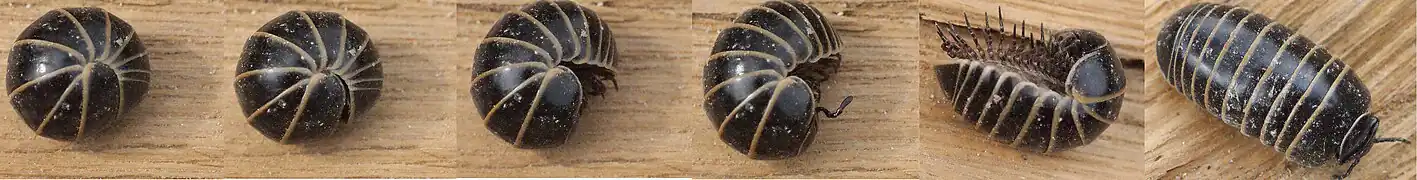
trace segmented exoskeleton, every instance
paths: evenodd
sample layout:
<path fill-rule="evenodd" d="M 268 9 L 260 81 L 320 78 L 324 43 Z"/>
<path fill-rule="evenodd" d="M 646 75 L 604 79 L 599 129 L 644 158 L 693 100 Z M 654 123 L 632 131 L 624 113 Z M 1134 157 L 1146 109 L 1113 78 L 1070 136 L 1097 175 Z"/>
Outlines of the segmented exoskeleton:
<path fill-rule="evenodd" d="M 249 124 L 267 138 L 283 143 L 302 143 L 329 136 L 353 119 L 368 111 L 380 96 L 383 81 L 382 64 L 373 43 L 366 32 L 336 12 L 290 11 L 275 18 L 263 26 L 249 38 L 238 62 L 234 84 L 240 104 Z"/>
<path fill-rule="evenodd" d="M 1346 176 L 1375 143 L 1407 140 L 1394 138 L 1375 138 L 1379 120 L 1369 113 L 1370 96 L 1367 89 L 1345 64 L 1331 55 L 1327 50 L 1292 30 L 1258 13 L 1227 5 L 1201 3 L 1188 6 L 1178 11 L 1165 21 L 1156 42 L 1158 64 L 1163 76 L 1177 91 L 1229 125 L 1240 129 L 1244 135 L 1259 138 L 1263 144 L 1272 146 L 1291 162 L 1311 167 L 1329 164 L 1349 164 L 1348 170 L 1338 177 Z"/>
<path fill-rule="evenodd" d="M 714 45 L 711 56 L 703 71 L 705 95 L 704 107 L 710 120 L 716 128 L 721 139 L 731 147 L 753 159 L 782 159 L 798 155 L 810 145 L 816 133 L 817 126 L 816 111 L 824 113 L 827 117 L 836 118 L 850 101 L 850 95 L 843 101 L 835 113 L 818 106 L 819 92 L 818 86 L 836 72 L 840 63 L 841 39 L 817 9 L 800 2 L 789 0 L 785 1 L 769 1 L 742 13 L 731 26 L 721 31 Z"/>
<path fill-rule="evenodd" d="M 615 71 L 616 47 L 610 28 L 591 10 L 569 1 L 538 1 L 507 14 L 493 26 L 479 46 L 475 55 L 471 93 L 486 127 L 494 134 L 518 148 L 547 148 L 562 145 L 573 131 L 586 104 L 584 95 L 601 95 L 607 88 L 605 81 L 614 82 Z"/>
<path fill-rule="evenodd" d="M 149 89 L 151 73 L 145 48 L 128 23 L 100 8 L 64 8 L 49 11 L 21 32 L 10 54 L 7 76 L 7 85 L 12 105 L 25 123 L 40 136 L 63 141 L 72 141 L 107 127 L 140 103 Z"/>
<path fill-rule="evenodd" d="M 942 90 L 962 119 L 974 124 L 974 129 L 986 133 L 996 141 L 1021 149 L 1044 153 L 1063 151 L 1091 143 L 1118 117 L 1126 84 L 1121 67 L 1108 41 L 1101 35 L 1090 30 L 1072 29 L 1056 32 L 1049 37 L 1040 23 L 1037 34 L 1028 34 L 1028 25 L 1014 25 L 1011 31 L 1004 25 L 1002 14 L 998 18 L 998 27 L 993 27 L 986 14 L 984 25 L 977 27 L 970 23 L 966 14 L 965 26 L 939 23 L 934 26 L 942 40 L 942 49 L 955 61 L 933 67 Z"/>

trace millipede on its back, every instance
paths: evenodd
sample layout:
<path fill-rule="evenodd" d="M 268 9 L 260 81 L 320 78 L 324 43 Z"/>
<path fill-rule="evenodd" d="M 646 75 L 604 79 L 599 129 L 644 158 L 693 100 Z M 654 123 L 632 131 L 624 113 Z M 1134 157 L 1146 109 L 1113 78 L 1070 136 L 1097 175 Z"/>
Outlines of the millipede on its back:
<path fill-rule="evenodd" d="M 38 19 L 21 33 L 10 54 L 7 77 L 7 86 L 13 107 L 23 121 L 40 136 L 58 140 L 71 141 L 82 138 L 87 134 L 108 127 L 140 103 L 149 88 L 151 73 L 145 48 L 132 27 L 125 21 L 99 8 L 64 8 L 50 11 Z"/>
<path fill-rule="evenodd" d="M 851 100 L 850 96 L 845 98 L 835 113 L 819 106 L 817 102 L 820 97 L 818 86 L 836 72 L 840 64 L 841 41 L 835 30 L 828 24 L 818 10 L 802 2 L 790 1 L 769 1 L 742 13 L 731 26 L 721 31 L 713 47 L 711 56 L 703 71 L 705 97 L 704 106 L 709 119 L 717 129 L 720 139 L 739 152 L 746 154 L 753 159 L 782 159 L 798 155 L 810 145 L 816 133 L 817 125 L 816 113 L 820 112 L 834 119 Z"/>
<path fill-rule="evenodd" d="M 249 124 L 264 136 L 281 143 L 301 143 L 315 140 L 332 135 L 344 125 L 371 109 L 380 96 L 383 83 L 382 65 L 372 41 L 364 30 L 337 13 L 310 11 L 290 11 L 275 18 L 264 25 L 247 40 L 238 64 L 234 83 L 239 102 Z"/>
<path fill-rule="evenodd" d="M 1163 23 L 1156 44 L 1158 64 L 1163 76 L 1176 91 L 1247 136 L 1259 138 L 1264 145 L 1272 146 L 1289 161 L 1309 167 L 1331 164 L 1348 165 L 1348 169 L 1336 177 L 1345 177 L 1375 143 L 1405 141 L 1397 138 L 1375 138 L 1379 119 L 1369 112 L 1370 95 L 1366 87 L 1345 64 L 1331 55 L 1327 50 L 1288 28 L 1255 12 L 1227 5 L 1201 3 L 1188 6 L 1178 11 Z"/>
<path fill-rule="evenodd" d="M 569 1 L 537 1 L 505 15 L 491 29 L 478 47 L 474 60 L 471 94 L 487 128 L 495 135 L 519 148 L 547 148 L 562 145 L 573 131 L 586 105 L 585 95 L 602 95 L 607 89 L 606 81 L 614 82 L 615 72 L 616 47 L 610 28 L 591 10 Z"/>
<path fill-rule="evenodd" d="M 1091 143 L 1118 117 L 1126 84 L 1121 68 L 1108 41 L 1098 33 L 1083 29 L 1072 29 L 1056 32 L 1049 37 L 1040 23 L 1037 35 L 1028 33 L 1028 27 L 1015 25 L 1007 30 L 1001 14 L 998 19 L 998 27 L 992 27 L 986 14 L 983 26 L 974 28 L 966 14 L 965 25 L 936 23 L 935 27 L 941 39 L 944 52 L 953 59 L 952 63 L 934 66 L 934 70 L 945 98 L 949 98 L 955 110 L 978 131 L 986 133 L 996 141 L 1021 149 L 1044 153 L 1063 151 Z"/>

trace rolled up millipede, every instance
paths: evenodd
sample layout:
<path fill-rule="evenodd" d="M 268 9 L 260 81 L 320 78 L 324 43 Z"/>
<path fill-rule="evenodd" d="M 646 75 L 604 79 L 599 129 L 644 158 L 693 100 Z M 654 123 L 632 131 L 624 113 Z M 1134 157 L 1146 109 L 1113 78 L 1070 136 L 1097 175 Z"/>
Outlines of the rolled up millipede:
<path fill-rule="evenodd" d="M 1039 24 L 1036 34 L 1030 34 L 1026 23 L 1021 27 L 1016 24 L 1010 29 L 1005 25 L 1001 11 L 995 28 L 986 14 L 984 24 L 976 28 L 965 14 L 965 25 L 936 23 L 935 27 L 941 39 L 944 52 L 952 59 L 951 63 L 935 66 L 934 70 L 942 92 L 962 119 L 973 124 L 972 128 L 999 142 L 1019 149 L 1043 153 L 1059 152 L 1085 145 L 1097 139 L 1118 116 L 1126 84 L 1121 67 L 1108 41 L 1098 33 L 1084 29 L 1069 29 L 1050 34 Z"/>
<path fill-rule="evenodd" d="M 1265 145 L 1284 155 L 1287 161 L 1310 167 L 1348 164 L 1348 169 L 1337 177 L 1345 177 L 1376 142 L 1408 142 L 1403 138 L 1376 138 L 1379 120 L 1369 112 L 1370 96 L 1366 87 L 1341 60 L 1334 57 L 1326 49 L 1283 25 L 1253 11 L 1226 5 L 1199 2 L 1181 9 L 1164 21 L 1156 42 L 1158 65 L 1164 78 L 1176 91 L 1231 126 L 1239 129 L 1244 135 L 1257 138 Z"/>
<path fill-rule="evenodd" d="M 247 40 L 238 64 L 234 83 L 239 102 L 251 126 L 267 138 L 283 143 L 301 143 L 321 139 L 332 135 L 344 125 L 371 109 L 379 97 L 383 82 L 382 64 L 373 43 L 364 30 L 337 13 L 310 11 L 290 11 L 275 18 L 266 24 Z"/>
<path fill-rule="evenodd" d="M 63 8 L 49 11 L 21 32 L 11 51 L 6 79 L 12 106 L 27 126 L 43 137 L 66 141 L 72 141 L 85 137 L 86 133 L 93 133 L 108 127 L 140 103 L 149 89 L 151 73 L 146 50 L 133 29 L 127 22 L 100 8 Z"/>
<path fill-rule="evenodd" d="M 836 118 L 851 99 L 849 95 L 835 112 L 831 112 L 822 107 L 818 107 L 819 85 L 837 71 L 840 64 L 841 39 L 817 9 L 801 2 L 789 0 L 785 1 L 769 1 L 742 13 L 731 26 L 721 31 L 703 71 L 705 95 L 704 107 L 721 140 L 737 151 L 753 159 L 783 159 L 801 154 L 812 142 L 817 129 L 816 113 L 820 112 L 831 118 Z"/>
<path fill-rule="evenodd" d="M 537 1 L 505 15 L 494 25 L 478 47 L 474 60 L 471 94 L 485 125 L 493 134 L 518 148 L 549 148 L 564 144 L 573 131 L 586 105 L 585 95 L 602 95 L 607 89 L 607 81 L 614 82 L 615 71 L 616 47 L 610 28 L 591 10 L 569 1 Z"/>

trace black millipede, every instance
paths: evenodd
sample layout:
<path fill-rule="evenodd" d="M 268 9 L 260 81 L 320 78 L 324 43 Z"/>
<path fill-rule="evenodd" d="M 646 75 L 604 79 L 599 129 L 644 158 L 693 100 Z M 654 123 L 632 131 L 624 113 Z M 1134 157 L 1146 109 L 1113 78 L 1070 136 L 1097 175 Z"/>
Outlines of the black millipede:
<path fill-rule="evenodd" d="M 586 95 L 602 95 L 607 89 L 607 81 L 613 83 L 615 74 L 616 46 L 611 29 L 592 11 L 571 1 L 537 1 L 505 15 L 494 24 L 479 46 L 474 57 L 473 79 L 470 92 L 487 129 L 500 138 L 518 148 L 530 149 L 555 147 L 565 143 L 572 133 L 586 106 Z"/>
<path fill-rule="evenodd" d="M 840 65 L 841 39 L 817 9 L 796 0 L 783 1 L 769 1 L 742 13 L 731 26 L 721 31 L 714 45 L 708 62 L 703 69 L 704 90 L 706 98 L 703 105 L 721 140 L 737 151 L 753 159 L 783 159 L 801 154 L 812 142 L 819 124 L 815 113 L 820 112 L 834 119 L 852 99 L 848 95 L 834 113 L 818 105 L 819 91 L 818 86 L 836 72 Z"/>
<path fill-rule="evenodd" d="M 936 30 L 941 39 L 942 50 L 954 61 L 934 67 L 942 92 L 962 119 L 973 124 L 973 129 L 985 133 L 994 140 L 1019 149 L 1043 153 L 1059 152 L 1089 144 L 1098 138 L 1118 116 L 1126 84 L 1121 67 L 1110 44 L 1102 35 L 1087 29 L 1069 29 L 1049 34 L 1041 23 L 1037 26 L 1037 34 L 1029 33 L 1026 22 L 1022 27 L 1015 24 L 1011 30 L 1005 27 L 1001 9 L 997 27 L 993 27 L 986 13 L 982 27 L 974 27 L 966 13 L 964 25 L 935 23 Z"/>
<path fill-rule="evenodd" d="M 238 99 L 249 124 L 264 136 L 281 143 L 302 143 L 320 139 L 332 135 L 344 125 L 371 109 L 379 97 L 383 82 L 382 64 L 373 43 L 364 30 L 336 13 L 311 11 L 290 11 L 279 16 L 267 23 L 248 39 L 238 62 L 234 84 Z"/>
<path fill-rule="evenodd" d="M 108 127 L 140 103 L 149 89 L 151 73 L 145 48 L 130 25 L 125 21 L 100 8 L 63 8 L 50 11 L 28 26 L 19 36 L 10 54 L 7 76 L 7 85 L 12 105 L 25 123 L 40 136 L 57 140 L 72 141 L 85 137 L 86 133 L 93 133 Z"/>
<path fill-rule="evenodd" d="M 1264 145 L 1271 146 L 1289 161 L 1308 167 L 1348 164 L 1348 169 L 1336 177 L 1345 177 L 1376 142 L 1408 142 L 1399 138 L 1375 138 L 1379 120 L 1369 112 L 1370 95 L 1366 87 L 1345 64 L 1329 53 L 1326 49 L 1283 25 L 1252 11 L 1227 5 L 1201 3 L 1188 6 L 1178 11 L 1165 21 L 1156 41 L 1158 65 L 1164 78 L 1179 93 L 1231 126 L 1239 129 L 1246 136 L 1258 138 Z"/>

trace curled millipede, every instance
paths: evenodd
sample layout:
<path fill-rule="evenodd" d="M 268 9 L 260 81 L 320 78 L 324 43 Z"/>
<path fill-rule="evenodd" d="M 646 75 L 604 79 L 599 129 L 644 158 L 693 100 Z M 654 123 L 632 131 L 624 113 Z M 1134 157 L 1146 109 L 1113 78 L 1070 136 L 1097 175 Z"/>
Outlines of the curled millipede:
<path fill-rule="evenodd" d="M 372 41 L 363 29 L 334 12 L 290 11 L 275 18 L 263 26 L 247 40 L 236 70 L 235 87 L 239 102 L 251 126 L 267 138 L 283 143 L 302 143 L 330 136 L 353 119 L 368 111 L 380 96 L 383 80 L 382 65 Z"/>
<path fill-rule="evenodd" d="M 1121 67 L 1108 41 L 1098 33 L 1083 29 L 1072 29 L 1056 32 L 1049 37 L 1040 23 L 1037 34 L 1028 33 L 1028 26 L 1013 25 L 1012 31 L 1006 28 L 1001 14 L 998 18 L 998 27 L 992 27 L 987 14 L 983 25 L 976 28 L 965 14 L 965 26 L 936 22 L 935 27 L 942 40 L 942 49 L 954 62 L 933 67 L 941 89 L 964 120 L 973 123 L 973 128 L 988 135 L 996 141 L 1016 148 L 1043 153 L 1058 152 L 1088 144 L 1096 139 L 1117 118 L 1126 86 Z"/>
<path fill-rule="evenodd" d="M 716 128 L 721 140 L 737 151 L 753 159 L 782 159 L 795 156 L 803 152 L 811 143 L 816 133 L 817 125 L 816 113 L 820 112 L 831 118 L 837 117 L 843 108 L 851 102 L 851 96 L 847 96 L 835 112 L 819 107 L 817 101 L 820 97 L 818 86 L 836 72 L 840 64 L 841 41 L 839 36 L 817 9 L 801 2 L 789 0 L 785 1 L 769 1 L 747 10 L 738 17 L 731 26 L 721 31 L 714 45 L 710 59 L 704 69 L 705 108 L 708 118 Z"/>
<path fill-rule="evenodd" d="M 472 87 L 470 91 L 486 127 L 495 135 L 518 148 L 548 148 L 563 145 L 573 131 L 586 105 L 585 95 L 602 95 L 607 89 L 606 81 L 614 82 L 615 73 L 616 47 L 611 29 L 592 11 L 571 1 L 537 1 L 505 15 L 494 25 L 478 47 L 474 62 Z"/>
<path fill-rule="evenodd" d="M 85 133 L 92 133 L 108 127 L 140 103 L 149 89 L 151 72 L 146 49 L 136 35 L 134 29 L 125 21 L 100 8 L 64 8 L 50 11 L 38 19 L 22 32 L 11 51 L 7 75 L 7 85 L 12 105 L 25 123 L 40 136 L 57 140 L 72 141 L 85 137 Z"/>
<path fill-rule="evenodd" d="M 1179 93 L 1231 126 L 1240 129 L 1244 135 L 1257 138 L 1265 145 L 1273 147 L 1289 161 L 1309 167 L 1331 164 L 1348 165 L 1348 169 L 1337 177 L 1345 177 L 1376 142 L 1408 142 L 1398 138 L 1376 138 L 1378 119 L 1369 112 L 1370 95 L 1366 87 L 1341 60 L 1334 57 L 1327 50 L 1292 30 L 1256 12 L 1227 5 L 1201 3 L 1188 6 L 1178 11 L 1165 21 L 1156 42 L 1158 64 L 1164 78 Z"/>

